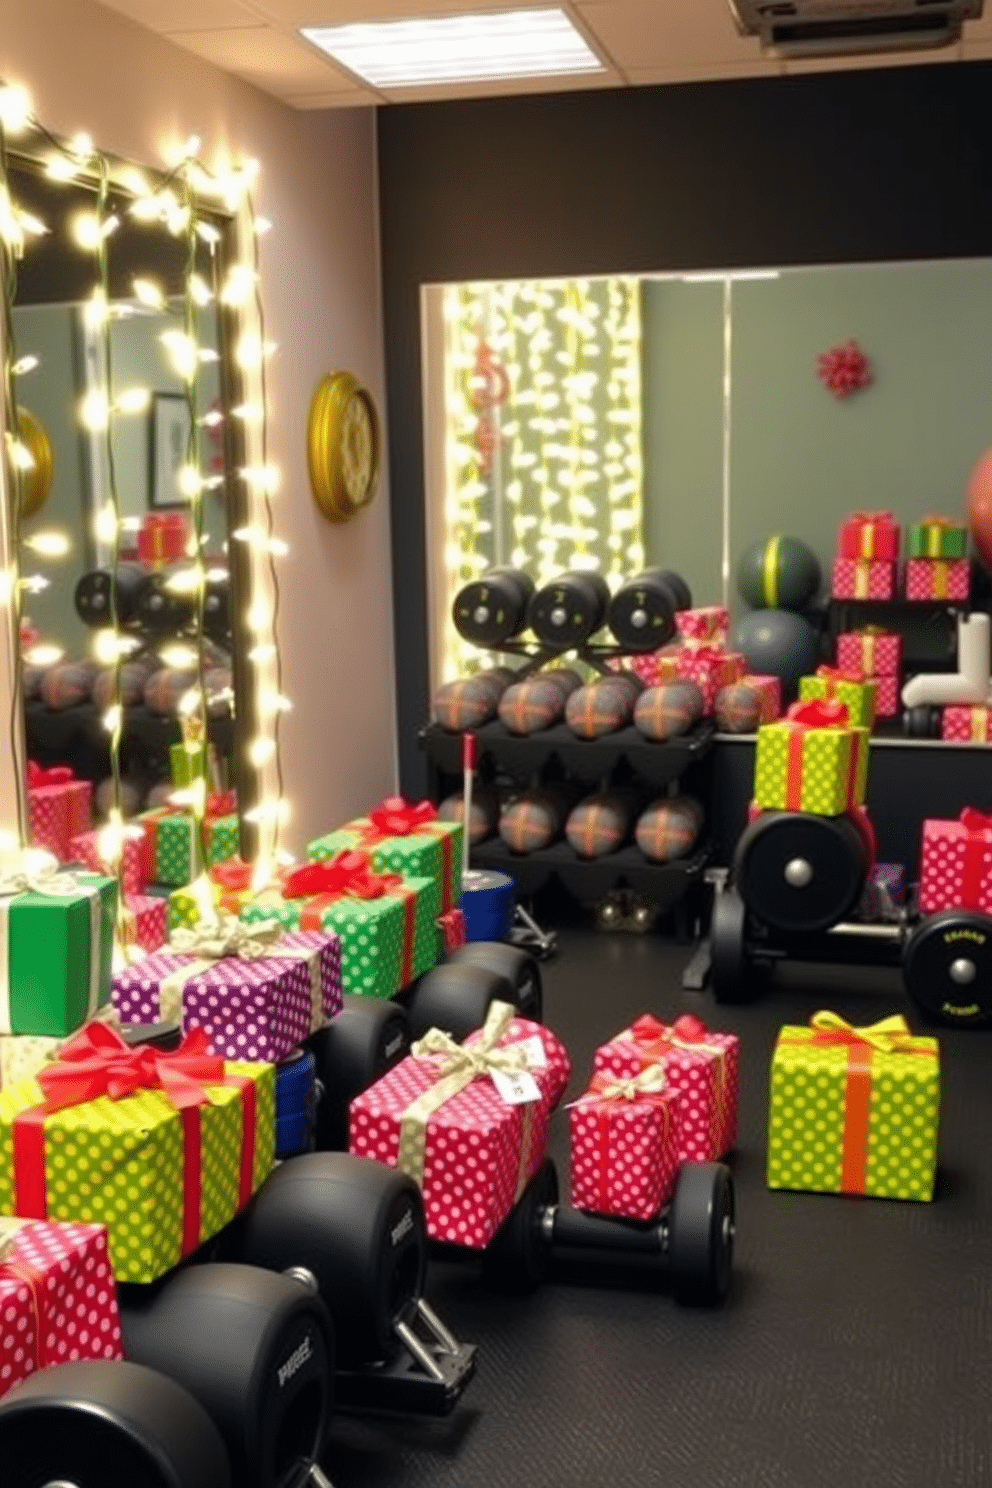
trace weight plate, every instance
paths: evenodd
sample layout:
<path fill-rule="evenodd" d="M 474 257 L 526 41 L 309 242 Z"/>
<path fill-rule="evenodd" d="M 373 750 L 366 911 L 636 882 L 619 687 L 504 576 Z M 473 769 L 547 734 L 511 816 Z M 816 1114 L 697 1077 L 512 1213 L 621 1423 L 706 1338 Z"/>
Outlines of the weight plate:
<path fill-rule="evenodd" d="M 547 1208 L 558 1204 L 559 1190 L 557 1171 L 552 1160 L 546 1158 L 525 1188 L 518 1202 L 492 1240 L 483 1255 L 482 1275 L 485 1282 L 492 1290 L 521 1293 L 533 1290 L 545 1279 L 551 1259 L 550 1244 L 544 1232 L 543 1221 Z"/>
<path fill-rule="evenodd" d="M 305 1110 L 275 1116 L 275 1157 L 281 1161 L 309 1150 L 311 1139 L 314 1133 L 314 1116 Z"/>
<path fill-rule="evenodd" d="M 675 634 L 674 612 L 683 606 L 680 601 L 687 591 L 681 581 L 673 583 L 677 576 L 659 569 L 651 569 L 629 580 L 619 588 L 609 603 L 608 626 L 624 651 L 635 653 L 653 651 L 666 644 Z"/>
<path fill-rule="evenodd" d="M 539 640 L 563 652 L 584 642 L 602 627 L 609 601 L 609 591 L 601 575 L 590 573 L 564 574 L 536 592 L 528 607 L 528 622 Z"/>
<path fill-rule="evenodd" d="M 941 710 L 933 706 L 924 704 L 905 709 L 902 715 L 902 728 L 905 735 L 912 738 L 939 738 L 941 734 Z"/>
<path fill-rule="evenodd" d="M 492 647 L 519 634 L 526 625 L 528 603 L 534 591 L 533 583 L 526 574 L 510 569 L 496 569 L 467 584 L 456 594 L 452 610 L 452 618 L 459 634 L 473 644 Z"/>
<path fill-rule="evenodd" d="M 523 1017 L 535 1022 L 542 1022 L 543 1005 L 541 973 L 537 962 L 533 956 L 522 948 L 498 941 L 471 941 L 449 955 L 449 962 L 467 962 L 485 967 L 506 977 L 513 987 L 513 1001 Z"/>
<path fill-rule="evenodd" d="M 868 870 L 868 856 L 862 832 L 848 815 L 831 817 L 789 812 L 766 812 L 752 822 L 742 835 L 735 854 L 734 881 L 745 904 L 755 917 L 770 926 L 789 933 L 808 933 L 825 930 L 845 917 L 860 900 Z"/>
<path fill-rule="evenodd" d="M 731 1284 L 735 1214 L 734 1187 L 731 1172 L 724 1164 L 688 1162 L 680 1170 L 668 1215 L 668 1254 L 672 1291 L 679 1302 L 700 1305 L 717 1305 L 725 1300 Z"/>
<path fill-rule="evenodd" d="M 992 1023 L 992 919 L 979 912 L 960 909 L 950 909 L 924 919 L 914 929 L 906 946 L 903 962 L 903 977 L 908 994 L 928 1020 L 954 1026 L 978 1027 Z"/>
<path fill-rule="evenodd" d="M 749 975 L 750 970 L 746 944 L 746 906 L 733 888 L 715 894 L 710 931 L 711 972 L 710 978 L 715 1000 L 720 1003 L 740 1003 L 750 1000 L 755 993 Z"/>

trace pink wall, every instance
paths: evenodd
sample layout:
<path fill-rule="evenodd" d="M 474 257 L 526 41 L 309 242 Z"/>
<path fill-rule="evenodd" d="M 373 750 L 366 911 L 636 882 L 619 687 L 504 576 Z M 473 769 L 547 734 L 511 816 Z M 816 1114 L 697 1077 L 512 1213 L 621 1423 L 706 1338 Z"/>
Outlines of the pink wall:
<path fill-rule="evenodd" d="M 0 0 L 0 74 L 29 88 L 38 118 L 58 134 L 87 130 L 101 148 L 150 165 L 160 165 L 165 141 L 199 134 L 207 161 L 215 148 L 257 157 L 263 166 L 255 205 L 275 226 L 261 242 L 262 290 L 267 333 L 280 347 L 269 369 L 271 455 L 283 470 L 277 520 L 292 552 L 280 567 L 282 594 L 279 633 L 286 690 L 295 704 L 281 725 L 284 778 L 293 813 L 286 844 L 298 851 L 308 839 L 392 790 L 396 771 L 388 495 L 385 485 L 372 507 L 341 529 L 321 519 L 310 497 L 305 458 L 305 421 L 313 388 L 325 371 L 346 366 L 361 375 L 383 405 L 383 364 L 373 110 L 310 113 L 294 111 L 90 0 Z"/>

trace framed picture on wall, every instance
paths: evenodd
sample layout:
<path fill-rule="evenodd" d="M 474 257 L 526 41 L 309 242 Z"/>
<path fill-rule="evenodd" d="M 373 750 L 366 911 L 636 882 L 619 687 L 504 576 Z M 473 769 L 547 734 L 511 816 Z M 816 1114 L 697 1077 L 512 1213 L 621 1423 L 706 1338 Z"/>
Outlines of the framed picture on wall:
<path fill-rule="evenodd" d="M 153 393 L 150 414 L 148 506 L 152 511 L 189 505 L 189 497 L 182 493 L 179 481 L 180 472 L 187 461 L 191 424 L 189 405 L 184 395 L 172 393 Z"/>

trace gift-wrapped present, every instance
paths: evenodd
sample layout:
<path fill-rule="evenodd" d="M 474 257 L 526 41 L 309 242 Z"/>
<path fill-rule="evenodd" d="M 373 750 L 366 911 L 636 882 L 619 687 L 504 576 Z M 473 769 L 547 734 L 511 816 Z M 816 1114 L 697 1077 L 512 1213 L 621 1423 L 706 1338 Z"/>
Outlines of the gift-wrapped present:
<path fill-rule="evenodd" d="M 942 708 L 941 721 L 941 737 L 946 741 L 978 743 L 992 742 L 992 708 L 985 706 L 950 705 Z"/>
<path fill-rule="evenodd" d="M 72 1361 L 123 1358 L 122 1339 L 115 1284 L 109 1260 L 106 1230 L 100 1224 L 50 1223 L 12 1218 L 0 1219 L 0 1396 L 37 1369 Z"/>
<path fill-rule="evenodd" d="M 206 872 L 206 878 L 201 876 L 196 883 L 173 890 L 168 896 L 168 927 L 170 931 L 177 928 L 192 928 L 211 909 L 240 916 L 242 909 L 252 901 L 256 893 L 252 886 L 255 872 L 253 866 L 237 857 L 231 857 L 211 865 Z"/>
<path fill-rule="evenodd" d="M 821 665 L 815 675 L 801 677 L 799 683 L 799 698 L 804 699 L 821 699 L 840 702 L 847 708 L 849 726 L 870 729 L 874 724 L 876 704 L 876 689 L 873 681 L 831 666 Z"/>
<path fill-rule="evenodd" d="M 307 858 L 313 861 L 327 861 L 343 851 L 369 850 L 372 868 L 379 873 L 397 873 L 408 879 L 426 878 L 435 880 L 439 887 L 438 915 L 460 903 L 463 842 L 463 828 L 459 821 L 439 821 L 436 808 L 427 799 L 411 806 L 401 797 L 390 797 L 369 811 L 367 816 L 350 821 L 342 828 L 317 838 L 308 845 Z"/>
<path fill-rule="evenodd" d="M 707 606 L 676 612 L 674 618 L 676 629 L 684 644 L 693 649 L 704 644 L 721 647 L 725 645 L 729 623 L 729 612 L 725 607 Z"/>
<path fill-rule="evenodd" d="M 62 1049 L 73 1035 L 53 1037 L 15 1034 L 0 1034 L 0 1089 L 6 1088 L 20 1080 L 31 1077 L 47 1064 L 58 1059 Z M 92 1021 L 102 1022 L 115 1029 L 120 1029 L 120 1017 L 115 1008 L 109 1002 L 96 1012 Z"/>
<path fill-rule="evenodd" d="M 760 693 L 762 701 L 759 723 L 772 722 L 780 716 L 782 711 L 781 700 L 781 679 L 776 676 L 745 673 L 741 679 L 742 685 L 753 688 Z"/>
<path fill-rule="evenodd" d="M 968 600 L 970 592 L 970 565 L 967 559 L 921 559 L 908 559 L 904 567 L 904 583 L 905 597 L 910 600 L 922 601 L 947 599 L 957 601 Z"/>
<path fill-rule="evenodd" d="M 845 599 L 867 599 L 888 600 L 895 596 L 895 564 L 891 561 L 839 558 L 833 562 L 832 570 L 831 593 L 834 598 Z"/>
<path fill-rule="evenodd" d="M 951 908 L 975 909 L 992 915 L 992 817 L 966 806 L 961 812 L 958 820 L 924 819 L 922 831 L 919 893 L 919 909 L 923 915 Z"/>
<path fill-rule="evenodd" d="M 0 1032 L 53 1036 L 68 1035 L 109 999 L 111 962 L 117 906 L 116 880 L 82 871 L 61 873 L 49 854 L 30 849 L 0 875 Z"/>
<path fill-rule="evenodd" d="M 601 1073 L 594 1074 L 586 1093 L 569 1107 L 571 1202 L 575 1208 L 616 1217 L 644 1220 L 652 1218 L 669 1198 L 679 1167 L 678 1125 L 678 1098 L 668 1087 L 664 1067 L 655 1063 L 629 1079 L 617 1079 Z"/>
<path fill-rule="evenodd" d="M 126 895 L 139 895 L 146 884 L 142 874 L 143 857 L 142 848 L 142 835 L 139 829 L 129 830 L 125 827 L 121 844 L 119 883 Z M 70 842 L 66 861 L 80 864 L 94 873 L 113 876 L 114 870 L 101 851 L 101 833 L 107 829 L 95 829 L 76 835 Z"/>
<path fill-rule="evenodd" d="M 163 946 L 168 937 L 168 901 L 159 896 L 140 894 L 126 895 L 121 917 L 122 925 L 122 937 L 128 944 L 137 946 L 147 952 L 152 952 Z"/>
<path fill-rule="evenodd" d="M 46 769 L 29 760 L 27 786 L 30 838 L 33 845 L 47 849 L 61 862 L 70 861 L 72 840 L 89 829 L 92 816 L 92 782 L 76 779 L 70 766 L 58 766 Z"/>
<path fill-rule="evenodd" d="M 944 516 L 928 515 L 908 527 L 906 555 L 910 559 L 961 559 L 967 555 L 968 530 L 965 522 Z"/>
<path fill-rule="evenodd" d="M 857 917 L 862 920 L 898 923 L 902 918 L 906 903 L 906 871 L 904 865 L 892 863 L 876 863 L 870 868 L 857 912 Z"/>
<path fill-rule="evenodd" d="M 690 1160 L 708 1161 L 721 1157 L 736 1144 L 737 1121 L 739 1042 L 736 1036 L 709 1031 L 695 1015 L 685 1014 L 669 1027 L 648 1013 L 594 1052 L 594 1071 L 620 1078 L 631 1078 L 653 1064 L 663 1065 L 668 1089 L 677 1097 L 679 1116 L 678 1150 L 679 1162 Z"/>
<path fill-rule="evenodd" d="M 106 1224 L 113 1272 L 120 1282 L 152 1282 L 226 1224 L 249 1199 L 273 1166 L 274 1098 L 272 1065 L 225 1061 L 211 1053 L 206 1034 L 197 1029 L 172 1053 L 147 1046 L 130 1049 L 111 1028 L 89 1023 L 64 1047 L 60 1060 L 0 1094 L 0 1214 Z"/>
<path fill-rule="evenodd" d="M 408 1172 L 422 1189 L 429 1236 L 477 1249 L 487 1246 L 543 1160 L 549 1116 L 569 1081 L 569 1063 L 563 1046 L 549 1029 L 518 1017 L 509 1003 L 492 1003 L 483 1029 L 461 1045 L 434 1028 L 413 1046 L 412 1053 L 350 1104 L 350 1151 Z"/>
<path fill-rule="evenodd" d="M 198 822 L 190 810 L 169 805 L 141 813 L 134 820 L 142 830 L 142 871 L 146 884 L 183 885 L 190 883 L 200 873 L 201 843 Z M 239 818 L 233 811 L 215 812 L 210 808 L 214 805 L 230 806 L 230 793 L 223 792 L 208 799 L 203 825 L 207 864 L 211 865 L 236 855 L 239 847 Z"/>
<path fill-rule="evenodd" d="M 190 534 L 189 519 L 185 512 L 148 513 L 140 519 L 137 536 L 137 549 L 140 560 L 157 567 L 184 557 Z"/>
<path fill-rule="evenodd" d="M 851 513 L 841 524 L 838 533 L 837 557 L 842 559 L 895 561 L 899 555 L 900 529 L 891 511 Z"/>
<path fill-rule="evenodd" d="M 868 760 L 868 730 L 849 728 L 846 708 L 843 704 L 812 699 L 791 705 L 785 718 L 758 729 L 753 801 L 762 807 L 836 815 L 864 801 Z"/>
<path fill-rule="evenodd" d="M 341 979 L 345 991 L 361 993 L 368 997 L 389 997 L 436 963 L 440 954 L 440 934 L 435 923 L 436 882 L 427 878 L 402 879 L 397 873 L 373 873 L 367 852 L 349 852 L 323 863 L 305 863 L 283 875 L 281 887 L 265 889 L 241 909 L 241 918 L 248 923 L 274 918 L 289 930 L 325 930 L 341 937 Z"/>
<path fill-rule="evenodd" d="M 888 1018 L 867 1027 L 855 1028 L 830 1011 L 816 1012 L 809 1027 L 785 1025 L 780 1031 L 772 1059 L 767 1180 L 769 1187 L 929 1201 L 933 1195 L 939 1111 L 939 1048 L 935 1038 L 911 1036 L 903 1017 Z"/>
<path fill-rule="evenodd" d="M 722 687 L 740 680 L 746 669 L 746 661 L 742 653 L 727 651 L 707 643 L 696 648 L 680 646 L 674 655 L 674 675 L 686 678 L 695 682 L 703 693 L 705 713 L 712 713 L 716 695 Z"/>
<path fill-rule="evenodd" d="M 202 742 L 194 743 L 179 742 L 169 746 L 170 770 L 170 777 L 174 785 L 179 788 L 192 786 L 196 781 L 207 778 L 206 751 Z"/>
<path fill-rule="evenodd" d="M 901 672 L 902 654 L 902 637 L 900 633 L 887 631 L 879 626 L 866 626 L 855 631 L 838 634 L 836 644 L 836 654 L 837 666 L 842 670 L 860 677 L 899 676 Z"/>
<path fill-rule="evenodd" d="M 184 1031 L 203 1028 L 214 1052 L 228 1058 L 277 1062 L 342 1008 L 339 943 L 336 936 L 310 931 L 285 933 L 276 920 L 250 925 L 222 913 L 215 922 L 202 921 L 196 928 L 174 931 L 166 948 L 114 973 L 112 999 L 124 1023 L 181 1022 Z"/>
<path fill-rule="evenodd" d="M 875 684 L 876 691 L 875 698 L 875 708 L 876 718 L 887 718 L 897 716 L 901 710 L 901 698 L 900 677 L 892 675 L 887 675 L 867 679 Z"/>

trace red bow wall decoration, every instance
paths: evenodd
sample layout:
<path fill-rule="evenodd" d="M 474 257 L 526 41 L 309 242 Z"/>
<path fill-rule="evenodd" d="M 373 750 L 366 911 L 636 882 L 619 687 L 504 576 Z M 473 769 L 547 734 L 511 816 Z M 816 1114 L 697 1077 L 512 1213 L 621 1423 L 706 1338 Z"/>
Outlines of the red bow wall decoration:
<path fill-rule="evenodd" d="M 817 357 L 817 375 L 834 397 L 843 398 L 868 386 L 873 378 L 871 363 L 854 338 L 830 349 Z"/>

